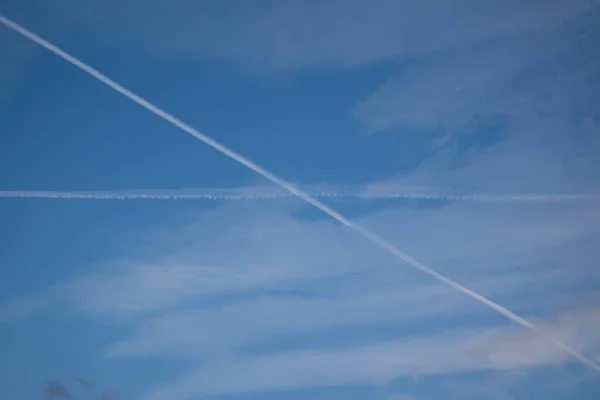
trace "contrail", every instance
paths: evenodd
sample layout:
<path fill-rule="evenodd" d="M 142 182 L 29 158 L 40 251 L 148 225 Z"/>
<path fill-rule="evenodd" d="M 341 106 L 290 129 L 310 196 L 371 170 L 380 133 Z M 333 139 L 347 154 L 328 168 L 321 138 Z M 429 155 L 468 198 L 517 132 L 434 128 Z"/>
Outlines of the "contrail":
<path fill-rule="evenodd" d="M 80 199 L 97 200 L 206 200 L 254 200 L 269 199 L 279 197 L 293 197 L 290 195 L 275 193 L 252 194 L 234 190 L 230 190 L 208 189 L 210 190 L 200 192 L 147 190 L 143 191 L 37 191 L 0 191 L 0 198 L 22 198 L 76 200 Z"/>
<path fill-rule="evenodd" d="M 26 37 L 94 77 L 121 94 L 220 152 L 243 165 L 310 204 L 378 246 L 415 268 L 437 280 L 476 300 L 520 325 L 533 331 L 550 341 L 590 368 L 600 372 L 600 366 L 582 355 L 574 349 L 556 338 L 547 334 L 540 328 L 504 307 L 439 273 L 409 256 L 376 234 L 369 231 L 290 183 L 197 130 L 163 110 L 152 104 L 66 52 L 4 16 L 0 15 L 0 22 L 13 30 Z"/>
<path fill-rule="evenodd" d="M 267 200 L 271 199 L 295 197 L 292 193 L 271 188 L 251 187 L 247 188 L 224 188 L 145 190 L 89 191 L 48 191 L 34 190 L 0 191 L 0 198 L 23 198 L 75 200 L 79 199 L 98 200 L 199 200 L 222 201 L 236 201 Z M 414 200 L 460 202 L 573 202 L 600 201 L 600 194 L 563 194 L 541 195 L 475 194 L 458 195 L 441 192 L 395 191 L 364 191 L 360 187 L 346 186 L 339 186 L 334 189 L 326 190 L 310 187 L 301 187 L 302 191 L 315 198 L 351 199 L 360 200 Z"/>

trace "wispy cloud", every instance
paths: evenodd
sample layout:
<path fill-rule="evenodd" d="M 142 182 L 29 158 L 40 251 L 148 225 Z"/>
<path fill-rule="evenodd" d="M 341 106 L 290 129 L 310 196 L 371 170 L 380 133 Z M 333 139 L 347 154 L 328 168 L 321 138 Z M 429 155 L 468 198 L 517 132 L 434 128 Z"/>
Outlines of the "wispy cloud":
<path fill-rule="evenodd" d="M 524 126 L 507 128 L 507 137 L 497 143 L 480 148 L 474 147 L 464 152 L 455 145 L 451 145 L 425 160 L 414 170 L 407 174 L 399 174 L 378 182 L 373 182 L 364 189 L 366 193 L 384 191 L 391 187 L 420 185 L 426 187 L 436 187 L 440 192 L 455 191 L 464 191 L 480 195 L 498 193 L 552 193 L 558 190 L 576 193 L 594 193 L 600 186 L 600 166 L 597 155 L 600 148 L 595 132 L 591 126 L 574 121 L 562 119 L 536 120 L 529 118 Z M 485 142 L 486 131 L 474 134 Z"/>
<path fill-rule="evenodd" d="M 382 268 L 392 275 L 397 273 L 393 259 L 379 251 L 341 227 L 323 220 L 301 221 L 291 216 L 289 207 L 278 208 L 257 203 L 250 206 L 230 203 L 213 211 L 205 213 L 174 231 L 166 231 L 152 238 L 149 243 L 156 252 L 152 257 L 112 260 L 100 264 L 85 276 L 77 279 L 55 291 L 61 295 L 75 296 L 78 300 L 73 303 L 81 310 L 104 314 L 123 312 L 127 314 L 160 309 L 199 297 L 211 297 L 260 290 L 286 289 L 323 280 L 348 277 L 358 273 L 374 274 Z M 413 253 L 435 265 L 455 265 L 449 273 L 464 280 L 497 271 L 510 271 L 515 262 L 506 263 L 517 256 L 520 263 L 536 263 L 529 267 L 537 271 L 538 265 L 571 265 L 570 273 L 573 278 L 590 276 L 589 264 L 595 253 L 585 243 L 585 239 L 598 230 L 600 216 L 595 207 L 575 208 L 560 204 L 530 207 L 505 206 L 500 208 L 458 203 L 446 207 L 418 210 L 403 207 L 367 214 L 357 221 L 384 232 L 394 242 L 402 243 Z M 573 254 L 573 246 L 582 246 L 579 254 Z M 542 280 L 550 270 L 539 275 Z M 480 220 L 488 220 L 483 226 Z"/>
<path fill-rule="evenodd" d="M 42 305 L 50 299 L 65 296 L 72 299 L 67 301 L 81 311 L 104 314 L 135 313 L 158 310 L 194 299 L 262 291 L 305 289 L 311 294 L 320 287 L 320 281 L 335 279 L 352 282 L 356 279 L 374 279 L 376 287 L 388 278 L 412 285 L 417 278 L 398 269 L 392 259 L 342 227 L 323 220 L 299 220 L 289 213 L 296 208 L 266 206 L 258 203 L 246 205 L 230 203 L 192 219 L 186 224 L 142 240 L 154 249 L 152 256 L 109 260 L 98 264 L 84 276 L 26 300 L 17 299 L 3 305 L 7 310 L 20 307 L 32 311 L 29 303 Z M 550 280 L 551 266 L 568 266 L 571 279 L 589 279 L 594 272 L 588 268 L 596 253 L 592 243 L 588 246 L 586 239 L 597 232 L 600 217 L 595 206 L 573 208 L 564 204 L 549 204 L 542 206 L 522 206 L 506 205 L 490 208 L 486 205 L 456 203 L 439 208 L 415 208 L 397 207 L 364 215 L 357 221 L 383 232 L 394 242 L 402 243 L 413 253 L 435 265 L 446 266 L 449 273 L 463 280 L 485 279 L 486 275 L 493 273 L 496 280 L 504 274 L 516 274 L 524 264 L 539 281 Z"/>
<path fill-rule="evenodd" d="M 204 310 L 173 312 L 145 321 L 129 339 L 115 344 L 108 350 L 107 355 L 113 357 L 181 357 L 195 359 L 203 355 L 215 356 L 224 350 L 229 351 L 233 348 L 248 348 L 303 333 L 322 332 L 332 328 L 387 323 L 413 322 L 438 316 L 459 315 L 474 313 L 471 303 L 455 296 L 444 287 L 420 285 L 411 290 L 405 285 L 399 285 L 395 288 L 373 292 L 348 294 L 344 296 L 323 294 L 306 297 L 289 295 L 277 296 L 273 295 Z M 418 310 L 410 307 L 415 303 L 419 304 Z"/>
<path fill-rule="evenodd" d="M 105 271 L 70 283 L 71 295 L 82 311 L 114 315 L 152 312 L 152 316 L 137 323 L 130 335 L 110 345 L 104 354 L 113 357 L 154 357 L 184 359 L 199 363 L 199 375 L 212 368 L 223 374 L 220 381 L 227 382 L 233 367 L 231 391 L 275 390 L 336 385 L 340 382 L 368 382 L 371 377 L 329 378 L 322 383 L 309 374 L 305 383 L 290 382 L 278 375 L 270 376 L 272 382 L 283 382 L 276 388 L 257 380 L 256 387 L 237 386 L 237 376 L 253 376 L 249 371 L 237 372 L 236 366 L 249 364 L 250 371 L 260 362 L 244 355 L 269 350 L 271 345 L 283 346 L 283 350 L 273 351 L 269 363 L 287 365 L 285 354 L 303 343 L 307 335 L 323 345 L 323 353 L 329 346 L 338 347 L 328 337 L 336 331 L 347 339 L 348 351 L 364 344 L 356 333 L 380 326 L 409 326 L 420 335 L 426 334 L 428 323 L 443 331 L 459 324 L 471 325 L 485 315 L 485 310 L 443 286 L 429 283 L 395 268 L 392 259 L 367 246 L 342 228 L 322 220 L 302 221 L 288 215 L 289 210 L 257 205 L 243 208 L 243 218 L 234 203 L 210 212 L 185 229 L 177 228 L 176 242 L 187 244 L 176 249 L 169 244 L 159 263 L 124 264 L 110 273 Z M 531 207 L 474 207 L 468 204 L 455 204 L 435 209 L 391 209 L 365 215 L 358 221 L 383 231 L 435 265 L 443 265 L 452 276 L 460 276 L 472 287 L 527 314 L 547 315 L 571 305 L 572 288 L 599 280 L 592 268 L 595 251 L 584 242 L 599 226 L 594 208 L 577 210 L 565 205 L 547 205 L 535 212 Z M 175 397 L 185 398 L 191 378 L 164 389 Z M 495 368 L 512 369 L 517 363 L 499 350 Z M 568 336 L 578 346 L 597 338 L 593 331 L 589 337 Z M 428 374 L 419 366 L 408 366 L 400 375 Z M 321 371 L 321 358 L 308 358 L 315 371 Z M 576 329 L 580 320 L 566 319 L 560 323 Z M 223 354 L 235 357 L 223 367 L 218 360 Z M 465 371 L 475 369 L 486 370 L 490 362 L 480 360 L 483 366 L 465 367 Z M 528 368 L 555 362 L 551 359 L 521 366 Z M 477 329 L 463 340 L 469 343 L 481 333 Z M 198 264 L 198 259 L 213 264 L 209 269 Z M 228 392 L 225 383 L 212 394 Z M 223 251 L 235 243 L 235 253 Z M 414 226 L 421 226 L 421 231 L 413 232 Z M 458 346 L 454 340 L 448 346 Z"/>
<path fill-rule="evenodd" d="M 318 334 L 334 329 L 340 329 L 345 332 L 354 328 L 390 324 L 412 324 L 416 326 L 435 319 L 466 320 L 482 314 L 483 310 L 467 299 L 460 297 L 444 286 L 435 285 L 402 283 L 358 288 L 342 288 L 330 294 L 318 292 L 309 296 L 289 295 L 264 295 L 248 300 L 241 300 L 221 306 L 184 311 L 175 311 L 149 319 L 142 323 L 131 338 L 111 346 L 106 354 L 112 357 L 172 357 L 196 359 L 206 355 L 216 356 L 222 351 L 229 351 L 233 348 L 247 349 L 307 333 Z M 538 289 L 546 291 L 550 289 L 547 282 L 540 281 L 536 273 L 515 273 L 505 276 L 486 279 L 482 278 L 468 283 L 490 296 L 505 300 L 527 291 L 527 287 L 537 283 Z M 518 309 L 538 309 L 542 304 L 541 300 L 520 299 Z M 552 282 L 567 275 L 566 271 L 554 271 Z M 344 286 L 343 280 L 337 285 Z"/>
<path fill-rule="evenodd" d="M 293 215 L 298 209 L 289 205 L 229 203 L 186 220 L 184 224 L 140 240 L 153 248 L 153 256 L 111 260 L 96 265 L 87 275 L 62 284 L 52 295 L 61 305 L 82 313 L 112 317 L 130 315 L 131 333 L 108 345 L 104 354 L 115 358 L 132 357 L 185 359 L 197 364 L 198 374 L 213 382 L 209 385 L 192 384 L 196 379 L 181 379 L 164 390 L 175 398 L 192 398 L 196 395 L 333 386 L 346 382 L 356 384 L 437 372 L 433 355 L 446 354 L 446 345 L 452 348 L 447 364 L 438 364 L 440 374 L 453 372 L 449 365 L 472 356 L 460 353 L 461 345 L 486 337 L 499 329 L 505 348 L 490 340 L 481 345 L 487 352 L 455 371 L 530 368 L 564 362 L 564 356 L 553 353 L 540 361 L 515 361 L 511 346 L 524 347 L 530 355 L 536 346 L 520 343 L 520 333 L 489 322 L 485 309 L 447 288 L 396 268 L 394 260 L 328 220 L 304 220 Z M 555 324 L 569 330 L 569 343 L 580 349 L 599 339 L 594 330 L 574 334 L 588 317 L 567 311 L 595 301 L 574 296 L 574 287 L 580 295 L 593 288 L 599 277 L 594 268 L 598 247 L 586 241 L 597 233 L 600 218 L 595 207 L 577 208 L 564 204 L 494 206 L 457 203 L 438 208 L 395 207 L 361 216 L 357 221 L 389 234 L 392 241 L 405 243 L 407 248 L 489 296 L 527 315 L 549 318 L 564 309 L 564 318 Z M 406 366 L 397 368 L 378 360 L 384 354 L 402 354 L 412 348 L 414 357 Z M 337 368 L 314 377 L 319 370 L 347 364 L 347 368 L 362 362 L 373 365 L 374 373 Z M 281 374 L 272 375 L 268 385 L 266 377 L 247 383 L 242 376 L 271 373 L 266 366 L 280 364 Z M 310 364 L 313 370 L 302 383 L 282 376 L 286 373 L 303 374 Z M 371 337 L 380 326 L 391 330 L 389 335 Z M 306 348 L 307 339 L 315 353 L 296 350 Z M 560 329 L 550 329 L 550 333 L 565 337 Z M 461 332 L 459 326 L 471 326 L 473 331 Z M 234 358 L 220 362 L 222 356 Z"/>
<path fill-rule="evenodd" d="M 316 1 L 229 1 L 226 5 L 220 2 L 200 3 L 187 1 L 183 7 L 166 0 L 155 1 L 151 7 L 141 0 L 96 2 L 67 0 L 59 4 L 47 3 L 43 14 L 55 18 L 66 26 L 71 24 L 96 33 L 95 37 L 127 47 L 141 48 L 159 56 L 185 60 L 216 59 L 227 60 L 246 67 L 289 69 L 312 67 L 350 67 L 367 66 L 378 62 L 407 58 L 431 52 L 459 48 L 477 43 L 536 32 L 569 20 L 593 8 L 594 1 L 535 0 L 507 1 L 487 0 L 479 1 L 475 7 L 469 0 L 439 1 L 352 0 Z"/>
<path fill-rule="evenodd" d="M 508 328 L 457 331 L 426 337 L 412 338 L 370 346 L 333 350 L 295 351 L 273 355 L 262 355 L 243 357 L 204 366 L 180 381 L 158 389 L 148 395 L 148 399 L 184 399 L 203 396 L 302 388 L 307 387 L 332 386 L 387 381 L 415 374 L 424 375 L 455 374 L 481 370 L 506 370 L 546 365 L 557 365 L 565 360 L 565 355 L 554 346 L 538 336 Z M 567 314 L 557 321 L 546 326 L 544 330 L 581 349 L 599 345 L 597 334 L 592 341 L 589 334 L 598 328 L 598 309 L 588 312 Z M 586 336 L 588 340 L 574 340 Z"/>
<path fill-rule="evenodd" d="M 573 110 L 588 101 L 596 101 L 593 83 L 600 64 L 600 59 L 594 51 L 600 32 L 597 28 L 598 19 L 594 12 L 577 14 L 576 5 L 570 18 L 568 12 L 562 17 L 550 12 L 551 17 L 542 29 L 524 29 L 517 34 L 482 43 L 475 43 L 445 52 L 433 52 L 413 60 L 400 68 L 395 76 L 390 78 L 356 107 L 355 114 L 371 132 L 383 131 L 412 132 L 419 130 L 431 133 L 446 129 L 445 133 L 464 135 L 476 124 L 496 124 L 506 117 L 511 125 L 523 123 L 522 118 L 527 118 L 527 124 L 519 129 L 531 129 L 530 121 L 549 118 L 555 122 L 573 118 Z M 579 2 L 580 5 L 592 6 L 592 2 Z"/>

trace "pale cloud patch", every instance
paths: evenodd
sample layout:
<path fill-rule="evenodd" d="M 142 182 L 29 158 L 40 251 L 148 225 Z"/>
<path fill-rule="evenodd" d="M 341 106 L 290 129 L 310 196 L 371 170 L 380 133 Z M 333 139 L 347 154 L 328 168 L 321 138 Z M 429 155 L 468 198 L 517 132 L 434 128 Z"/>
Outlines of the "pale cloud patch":
<path fill-rule="evenodd" d="M 106 355 L 112 357 L 174 357 L 194 360 L 207 355 L 213 356 L 236 349 L 244 350 L 280 339 L 298 338 L 300 334 L 325 332 L 333 327 L 347 330 L 347 338 L 352 338 L 352 327 L 391 324 L 421 324 L 436 318 L 464 321 L 487 312 L 471 300 L 444 286 L 433 284 L 407 284 L 392 274 L 386 274 L 387 279 L 399 279 L 394 284 L 354 287 L 340 293 L 333 290 L 315 294 L 309 297 L 272 296 L 237 302 L 223 306 L 203 307 L 189 311 L 176 311 L 146 320 L 138 326 L 132 337 L 114 344 L 107 350 Z M 548 290 L 547 282 L 539 279 L 539 270 L 532 273 L 515 273 L 505 276 L 469 281 L 468 285 L 481 293 L 505 301 L 509 298 L 527 292 L 528 287 L 535 284 L 539 289 Z M 565 306 L 561 304 L 550 304 L 538 298 L 520 300 L 519 308 L 546 306 Z M 554 271 L 553 280 L 567 279 L 568 271 Z"/>
<path fill-rule="evenodd" d="M 61 299 L 69 307 L 82 312 L 112 316 L 143 314 L 187 304 L 208 304 L 215 299 L 230 302 L 240 296 L 269 296 L 275 292 L 309 295 L 349 293 L 350 297 L 358 291 L 405 290 L 402 286 L 388 286 L 389 282 L 400 281 L 407 285 L 419 284 L 424 277 L 401 264 L 341 226 L 324 219 L 303 220 L 290 215 L 290 209 L 255 204 L 251 206 L 228 205 L 192 218 L 188 223 L 143 240 L 153 249 L 153 255 L 107 260 L 97 264 L 81 277 L 59 285 L 51 291 L 39 294 L 46 301 Z M 381 234 L 410 254 L 455 278 L 476 284 L 486 279 L 526 279 L 517 272 L 536 273 L 538 282 L 557 282 L 556 273 L 569 265 L 569 273 L 562 283 L 596 279 L 597 275 L 590 266 L 598 253 L 592 239 L 600 227 L 600 213 L 595 205 L 544 204 L 531 205 L 458 203 L 432 208 L 413 208 L 400 205 L 364 215 L 357 221 Z M 16 300 L 11 309 L 36 307 L 37 301 Z"/>
<path fill-rule="evenodd" d="M 230 394 L 359 384 L 396 379 L 403 376 L 422 375 L 457 374 L 473 371 L 494 370 L 507 370 L 557 365 L 569 359 L 567 354 L 540 336 L 512 328 L 497 328 L 488 330 L 474 329 L 448 332 L 428 337 L 410 338 L 395 342 L 381 343 L 375 345 L 334 350 L 294 351 L 272 355 L 263 355 L 235 358 L 226 362 L 208 363 L 180 381 L 166 385 L 150 393 L 147 399 L 185 399 L 201 396 Z M 593 309 L 583 312 L 575 312 L 564 315 L 558 321 L 545 325 L 545 330 L 578 349 L 585 351 L 597 348 L 600 338 L 597 333 L 598 310 Z"/>
<path fill-rule="evenodd" d="M 147 259 L 116 260 L 102 263 L 95 268 L 96 272 L 78 279 L 66 285 L 66 292 L 77 300 L 77 308 L 83 311 L 104 314 L 134 313 L 162 309 L 193 298 L 280 289 L 284 290 L 292 285 L 326 279 L 367 269 L 369 263 L 380 264 L 390 259 L 356 236 L 328 221 L 299 221 L 276 207 L 249 207 L 233 205 L 202 215 L 191 223 L 172 231 L 168 231 L 154 236 L 158 256 Z M 348 252 L 349 245 L 354 251 Z"/>
<path fill-rule="evenodd" d="M 41 5 L 45 15 L 52 15 L 64 22 L 78 24 L 81 28 L 94 31 L 96 39 L 144 49 L 160 56 L 186 60 L 213 59 L 231 60 L 237 64 L 288 69 L 311 67 L 355 67 L 452 48 L 457 48 L 487 40 L 542 30 L 549 26 L 571 19 L 593 8 L 594 1 L 535 0 L 515 1 L 483 0 L 475 4 L 466 0 L 441 1 L 389 0 L 279 1 L 231 1 L 227 2 L 207 1 L 200 2 L 186 1 L 174 3 L 164 0 L 149 3 L 137 0 L 100 2 L 65 0 Z M 35 5 L 38 1 L 28 0 Z"/>
<path fill-rule="evenodd" d="M 410 321 L 450 314 L 459 316 L 474 313 L 472 305 L 468 300 L 457 295 L 447 288 L 434 285 L 421 285 L 411 288 L 406 285 L 397 285 L 396 287 L 377 291 L 339 295 L 328 295 L 323 293 L 306 298 L 296 298 L 292 296 L 266 297 L 255 300 L 234 303 L 228 306 L 171 313 L 148 320 L 139 327 L 132 338 L 113 345 L 106 354 L 113 357 L 152 356 L 181 357 L 194 359 L 204 354 L 214 355 L 225 349 L 251 347 L 255 345 L 268 343 L 273 339 L 301 333 L 318 332 L 332 327 Z M 413 304 L 420 304 L 416 309 Z"/>
<path fill-rule="evenodd" d="M 323 219 L 302 221 L 288 215 L 286 211 L 269 208 L 270 214 L 265 214 L 262 206 L 243 207 L 246 217 L 238 213 L 239 207 L 228 205 L 217 211 L 208 213 L 184 228 L 171 246 L 157 245 L 162 254 L 149 258 L 107 261 L 95 268 L 95 272 L 66 284 L 64 291 L 81 311 L 111 315 L 156 311 L 188 301 L 252 293 L 266 294 L 274 290 L 289 291 L 300 290 L 312 294 L 337 280 L 358 281 L 367 273 L 377 277 L 378 271 L 388 270 L 409 284 L 422 277 L 354 235 L 342 226 Z M 600 214 L 595 206 L 577 207 L 567 205 L 495 206 L 458 203 L 444 207 L 418 209 L 399 207 L 371 213 L 360 218 L 359 222 L 374 229 L 409 253 L 456 277 L 468 276 L 474 279 L 494 271 L 511 271 L 517 257 L 517 263 L 533 262 L 537 271 L 544 262 L 567 259 L 579 262 L 579 267 L 570 269 L 574 280 L 594 273 L 586 269 L 595 252 L 591 249 L 575 254 L 568 249 L 596 232 L 600 223 Z M 539 279 L 550 280 L 548 267 Z M 166 238 L 174 233 L 165 233 Z"/>
<path fill-rule="evenodd" d="M 305 353 L 292 350 L 303 343 L 303 337 L 315 337 L 339 328 L 358 349 L 366 345 L 351 335 L 352 329 L 401 324 L 418 329 L 437 322 L 442 332 L 468 326 L 487 311 L 463 296 L 433 283 L 374 250 L 360 245 L 344 228 L 321 219 L 303 220 L 291 217 L 285 209 L 271 209 L 268 215 L 261 212 L 262 206 L 242 208 L 248 217 L 240 219 L 235 206 L 227 206 L 200 217 L 171 238 L 186 245 L 172 248 L 163 260 L 206 260 L 217 265 L 236 265 L 244 271 L 243 264 L 232 263 L 240 253 L 248 258 L 248 265 L 260 265 L 268 260 L 279 273 L 236 287 L 230 275 L 218 275 L 222 282 L 213 286 L 222 300 L 216 303 L 205 297 L 211 286 L 199 282 L 193 290 L 185 289 L 190 277 L 172 284 L 183 288 L 171 300 L 185 308 L 166 312 L 167 301 L 154 309 L 159 315 L 138 322 L 129 336 L 110 345 L 105 354 L 114 357 L 161 357 L 192 360 L 198 364 L 198 373 L 158 392 L 186 398 L 201 395 L 213 395 L 365 383 L 406 376 L 449 373 L 491 369 L 508 370 L 560 364 L 567 359 L 561 353 L 511 330 L 496 334 L 493 327 L 470 333 L 462 339 L 453 337 L 444 345 L 454 349 L 447 362 L 435 363 L 433 358 L 446 350 L 408 335 L 406 344 L 352 350 L 323 349 Z M 578 245 L 596 234 L 600 217 L 595 206 L 577 207 L 560 204 L 525 206 L 456 204 L 435 208 L 394 207 L 357 218 L 360 223 L 370 227 L 438 269 L 519 312 L 531 312 L 551 315 L 570 306 L 574 288 L 599 280 L 593 267 L 597 248 Z M 587 331 L 572 330 L 592 317 L 578 315 L 568 316 L 551 325 L 552 333 L 579 349 L 588 350 L 596 338 Z M 379 362 L 382 356 L 417 348 L 423 352 L 411 356 L 407 365 L 397 366 Z M 246 353 L 280 341 L 286 349 L 253 358 Z M 136 272 L 125 280 L 134 285 L 156 287 Z M 108 286 L 91 286 L 77 295 L 83 304 L 91 292 L 102 293 Z M 107 314 L 119 313 L 119 301 L 104 309 Z M 346 364 L 372 366 L 346 372 Z M 218 361 L 223 354 L 234 358 L 226 364 Z M 320 374 L 307 372 L 310 364 L 314 370 L 333 371 Z M 236 242 L 236 255 L 224 251 Z M 137 292 L 141 301 L 153 292 Z M 523 353 L 511 351 L 512 346 L 527 349 Z"/>
<path fill-rule="evenodd" d="M 224 206 L 187 219 L 185 224 L 145 237 L 153 249 L 153 256 L 103 261 L 87 275 L 65 283 L 55 293 L 69 309 L 106 316 L 134 315 L 131 334 L 110 344 L 105 354 L 114 357 L 167 357 L 194 361 L 202 378 L 183 379 L 164 390 L 184 399 L 202 394 L 218 394 L 364 383 L 408 376 L 492 369 L 530 368 L 561 363 L 566 359 L 544 346 L 533 352 L 534 346 L 520 336 L 502 332 L 498 340 L 493 328 L 486 325 L 484 333 L 451 333 L 449 338 L 428 342 L 425 336 L 432 335 L 431 323 L 439 333 L 469 325 L 489 311 L 446 287 L 437 285 L 360 240 L 343 227 L 321 218 L 303 219 L 294 214 L 303 208 L 288 204 L 284 208 L 261 204 Z M 470 204 L 460 203 L 431 208 L 413 208 L 401 203 L 388 209 L 363 214 L 356 221 L 374 229 L 433 267 L 517 311 L 548 316 L 573 304 L 563 298 L 574 295 L 574 289 L 597 280 L 597 246 L 580 247 L 579 243 L 595 236 L 600 225 L 598 208 L 556 204 L 530 206 Z M 407 342 L 391 343 L 367 337 L 346 337 L 355 346 L 342 349 L 324 348 L 302 353 L 303 339 L 339 329 L 343 332 L 397 324 L 417 329 L 403 336 Z M 594 335 L 555 328 L 553 332 L 579 349 L 589 347 Z M 266 349 L 276 341 L 283 341 L 285 349 L 252 357 L 248 352 Z M 588 317 L 566 318 L 555 326 L 575 326 Z M 407 362 L 399 365 L 384 358 L 407 352 Z M 527 348 L 530 356 L 517 359 L 510 346 Z M 454 350 L 437 365 L 433 362 L 447 346 Z M 232 356 L 232 363 L 219 364 L 222 355 Z M 485 345 L 482 356 L 475 344 Z M 317 374 L 316 365 L 329 373 Z"/>
<path fill-rule="evenodd" d="M 365 194 L 393 191 L 406 186 L 418 185 L 434 187 L 436 191 L 481 195 L 525 195 L 534 193 L 539 195 L 599 193 L 600 164 L 597 155 L 600 150 L 600 145 L 595 130 L 585 124 L 583 126 L 562 120 L 534 121 L 530 119 L 527 124 L 511 131 L 509 137 L 494 145 L 460 154 L 452 146 L 426 159 L 413 171 L 408 174 L 370 183 L 364 190 Z M 582 203 L 576 207 L 588 207 L 592 203 Z M 489 207 L 504 207 L 500 204 Z"/>
<path fill-rule="evenodd" d="M 593 50 L 598 40 L 597 20 L 592 17 L 582 17 L 568 23 L 557 18 L 555 24 L 540 31 L 496 40 L 489 43 L 473 45 L 447 52 L 427 54 L 401 67 L 395 76 L 390 78 L 355 107 L 355 116 L 364 123 L 371 132 L 391 130 L 411 132 L 415 129 L 435 130 L 440 128 L 466 130 L 474 120 L 486 122 L 486 118 L 502 116 L 509 117 L 510 122 L 542 118 L 554 121 L 560 118 L 571 118 L 573 107 L 585 107 L 586 102 L 594 102 L 597 71 L 600 66 L 600 59 Z"/>
<path fill-rule="evenodd" d="M 278 269 L 257 265 L 245 265 L 238 268 L 224 266 L 216 267 L 192 265 L 139 265 L 134 263 L 133 265 L 125 265 L 113 274 L 101 273 L 86 276 L 69 285 L 69 290 L 73 296 L 82 300 L 76 307 L 82 311 L 97 313 L 133 313 L 155 310 L 171 306 L 190 297 L 247 290 L 267 284 L 277 282 L 279 273 Z"/>

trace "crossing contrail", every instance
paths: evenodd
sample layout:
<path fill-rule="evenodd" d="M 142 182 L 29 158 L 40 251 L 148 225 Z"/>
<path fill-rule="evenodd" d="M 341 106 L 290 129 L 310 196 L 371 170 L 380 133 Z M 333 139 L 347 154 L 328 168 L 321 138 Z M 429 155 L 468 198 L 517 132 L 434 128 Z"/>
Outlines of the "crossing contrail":
<path fill-rule="evenodd" d="M 199 131 L 122 86 L 88 65 L 51 43 L 4 16 L 0 15 L 0 22 L 11 29 L 31 40 L 72 64 L 136 103 L 191 135 L 213 148 L 264 177 L 268 180 L 300 198 L 373 243 L 416 269 L 470 297 L 518 324 L 536 333 L 555 344 L 576 359 L 590 368 L 600 372 L 600 366 L 557 338 L 548 334 L 537 326 L 497 303 L 479 294 L 459 283 L 437 272 L 406 254 L 381 237 L 349 219 L 338 212 L 287 181 Z"/>
<path fill-rule="evenodd" d="M 98 200 L 198 200 L 221 201 L 238 201 L 265 200 L 294 197 L 295 195 L 278 188 L 260 187 L 249 187 L 247 188 L 209 188 L 187 189 L 149 189 L 98 191 L 56 191 L 34 190 L 0 191 L 0 198 L 22 198 L 75 200 L 79 199 Z M 401 191 L 389 190 L 367 191 L 359 187 L 349 186 L 336 186 L 330 190 L 319 187 L 311 187 L 305 186 L 300 189 L 314 198 L 322 198 L 360 200 L 412 200 L 462 202 L 540 202 L 544 203 L 561 202 L 577 202 L 600 201 L 600 194 L 456 194 L 431 191 L 427 192 L 407 189 Z"/>

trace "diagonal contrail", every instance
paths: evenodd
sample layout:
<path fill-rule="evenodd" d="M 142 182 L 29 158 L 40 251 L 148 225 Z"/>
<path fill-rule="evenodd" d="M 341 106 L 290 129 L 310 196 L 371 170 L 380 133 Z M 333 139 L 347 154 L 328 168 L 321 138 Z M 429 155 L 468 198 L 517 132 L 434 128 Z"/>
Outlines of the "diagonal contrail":
<path fill-rule="evenodd" d="M 376 234 L 353 222 L 335 210 L 329 207 L 307 193 L 248 159 L 200 132 L 182 121 L 115 82 L 95 69 L 69 54 L 58 47 L 9 19 L 0 14 L 0 22 L 15 31 L 57 55 L 153 113 L 255 172 L 310 204 L 378 246 L 420 271 L 476 300 L 508 318 L 514 322 L 535 332 L 558 346 L 582 363 L 600 373 L 600 366 L 587 358 L 560 340 L 544 332 L 540 328 L 504 307 L 439 273 L 409 256 Z"/>
<path fill-rule="evenodd" d="M 75 200 L 79 199 L 98 200 L 211 200 L 215 201 L 266 200 L 280 198 L 295 197 L 291 193 L 271 187 L 243 187 L 241 188 L 213 188 L 145 190 L 73 191 L 19 190 L 12 191 L 0 190 L 0 198 L 23 198 Z M 457 202 L 506 202 L 515 203 L 522 202 L 527 203 L 531 202 L 538 203 L 600 201 L 600 194 L 455 194 L 438 191 L 424 191 L 409 187 L 402 191 L 394 190 L 387 190 L 367 191 L 357 186 L 333 186 L 329 189 L 315 186 L 305 186 L 300 189 L 315 198 L 353 199 L 358 200 L 415 200 Z"/>

